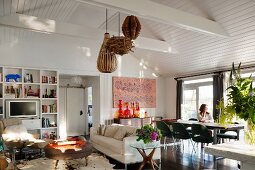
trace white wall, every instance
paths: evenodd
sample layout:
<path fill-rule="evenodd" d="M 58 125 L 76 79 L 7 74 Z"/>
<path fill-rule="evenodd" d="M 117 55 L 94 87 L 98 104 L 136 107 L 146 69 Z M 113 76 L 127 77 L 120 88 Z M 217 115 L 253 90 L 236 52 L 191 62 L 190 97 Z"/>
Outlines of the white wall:
<path fill-rule="evenodd" d="M 0 46 L 1 60 L 1 65 L 47 68 L 54 68 L 59 70 L 60 74 L 85 75 L 100 76 L 100 83 L 96 85 L 95 93 L 100 96 L 100 99 L 94 99 L 100 101 L 98 107 L 93 109 L 99 113 L 95 124 L 104 123 L 104 120 L 113 118 L 112 99 L 112 76 L 138 77 L 149 78 L 154 78 L 150 69 L 144 69 L 139 65 L 139 61 L 131 55 L 125 55 L 121 57 L 118 57 L 119 65 L 118 70 L 111 74 L 102 74 L 97 71 L 96 62 L 99 49 L 101 45 L 101 41 L 91 39 L 87 40 L 67 36 L 36 33 L 28 37 L 23 38 L 23 40 L 14 40 L 5 42 L 1 42 Z M 169 82 L 175 90 L 174 84 L 169 81 L 166 84 L 164 78 L 157 78 L 157 102 L 156 100 L 157 106 L 155 109 L 147 109 L 148 113 L 155 115 L 174 114 L 172 105 L 176 106 L 175 103 L 167 103 L 167 108 L 164 100 L 169 98 L 168 94 L 174 95 L 173 92 L 167 92 L 167 96 L 166 98 L 165 86 L 166 88 Z M 170 95 L 170 102 L 174 102 Z M 98 81 L 95 79 L 94 83 Z"/>

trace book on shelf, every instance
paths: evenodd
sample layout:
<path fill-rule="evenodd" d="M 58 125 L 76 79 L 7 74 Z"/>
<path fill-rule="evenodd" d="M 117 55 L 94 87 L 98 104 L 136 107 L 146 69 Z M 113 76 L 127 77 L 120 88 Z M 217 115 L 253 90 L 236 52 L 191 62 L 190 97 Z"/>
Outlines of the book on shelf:
<path fill-rule="evenodd" d="M 48 105 L 42 105 L 42 113 L 57 113 L 57 105 L 55 102 L 54 104 Z"/>
<path fill-rule="evenodd" d="M 57 84 L 57 77 L 55 76 L 42 76 L 42 83 L 55 84 Z"/>

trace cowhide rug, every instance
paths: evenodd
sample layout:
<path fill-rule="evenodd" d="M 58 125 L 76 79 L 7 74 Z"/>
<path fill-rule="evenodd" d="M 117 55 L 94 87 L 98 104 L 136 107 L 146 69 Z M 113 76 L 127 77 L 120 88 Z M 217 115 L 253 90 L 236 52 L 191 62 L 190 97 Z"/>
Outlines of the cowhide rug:
<path fill-rule="evenodd" d="M 113 170 L 114 165 L 110 164 L 108 159 L 103 156 L 97 153 L 93 153 L 86 158 L 71 160 L 60 160 L 56 169 L 59 170 L 77 170 L 75 169 L 84 170 Z M 17 165 L 19 169 L 24 170 L 54 170 L 55 168 L 56 160 L 54 160 L 46 158 L 38 158 L 40 159 L 36 159 L 29 161 L 25 161 Z"/>

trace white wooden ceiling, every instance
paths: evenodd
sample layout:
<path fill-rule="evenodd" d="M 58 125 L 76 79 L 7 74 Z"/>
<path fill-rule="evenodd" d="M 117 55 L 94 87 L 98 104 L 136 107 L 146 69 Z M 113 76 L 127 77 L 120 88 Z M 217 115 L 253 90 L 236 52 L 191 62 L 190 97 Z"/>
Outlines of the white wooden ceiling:
<path fill-rule="evenodd" d="M 225 30 L 229 36 L 224 38 L 193 31 L 146 19 L 139 18 L 142 25 L 141 36 L 166 41 L 171 47 L 172 53 L 157 52 L 149 50 L 136 49 L 133 55 L 156 72 L 162 75 L 180 76 L 195 73 L 208 71 L 226 68 L 230 66 L 232 62 L 241 62 L 245 65 L 255 65 L 255 0 L 151 0 L 151 1 L 212 20 L 218 22 Z M 0 16 L 5 16 L 14 13 L 18 13 L 70 23 L 83 26 L 87 25 L 91 27 L 104 29 L 105 19 L 105 8 L 92 5 L 73 0 L 0 0 Z M 29 38 L 29 36 L 38 34 L 30 31 L 17 28 L 11 28 L 2 25 L 0 28 L 0 43 L 17 39 Z M 117 31 L 118 26 L 117 11 L 111 9 L 109 17 L 109 24 L 111 30 Z M 126 14 L 121 14 L 122 21 Z"/>

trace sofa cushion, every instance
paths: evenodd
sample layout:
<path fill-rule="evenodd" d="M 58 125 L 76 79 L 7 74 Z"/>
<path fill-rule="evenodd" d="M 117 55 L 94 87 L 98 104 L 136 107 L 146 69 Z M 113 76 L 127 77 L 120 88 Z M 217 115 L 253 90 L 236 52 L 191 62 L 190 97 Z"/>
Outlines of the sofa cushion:
<path fill-rule="evenodd" d="M 106 126 L 104 136 L 108 137 L 112 137 L 113 139 L 113 137 L 118 130 L 120 126 L 110 125 L 111 126 Z"/>
<path fill-rule="evenodd" d="M 32 134 L 29 134 L 26 129 L 24 125 L 20 124 L 19 125 L 7 126 L 4 131 L 2 135 L 3 139 L 6 141 L 19 141 L 34 140 L 34 136 L 33 138 Z"/>
<path fill-rule="evenodd" d="M 115 152 L 116 153 L 124 154 L 123 153 L 124 150 L 123 145 L 123 141 L 117 140 L 113 138 L 103 136 L 99 135 L 94 135 L 93 138 L 92 143 L 97 143 L 95 144 L 100 145 Z"/>
<path fill-rule="evenodd" d="M 113 137 L 114 138 L 118 140 L 121 140 L 121 142 L 126 135 L 126 131 L 127 132 L 125 128 L 126 127 L 119 127 L 117 131 Z"/>
<path fill-rule="evenodd" d="M 104 135 L 106 126 L 101 124 L 100 123 L 98 134 L 100 135 Z"/>
<path fill-rule="evenodd" d="M 125 126 L 126 133 L 125 137 L 132 136 L 136 136 L 136 131 L 138 128 L 137 127 L 129 126 Z"/>
<path fill-rule="evenodd" d="M 11 133 L 18 134 L 23 133 L 27 133 L 27 130 L 23 124 L 21 124 L 17 125 L 7 126 L 4 131 L 4 134 Z"/>

